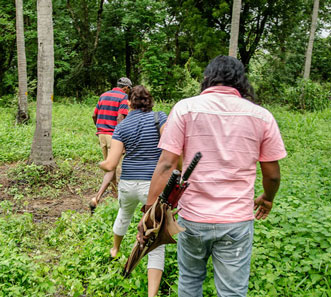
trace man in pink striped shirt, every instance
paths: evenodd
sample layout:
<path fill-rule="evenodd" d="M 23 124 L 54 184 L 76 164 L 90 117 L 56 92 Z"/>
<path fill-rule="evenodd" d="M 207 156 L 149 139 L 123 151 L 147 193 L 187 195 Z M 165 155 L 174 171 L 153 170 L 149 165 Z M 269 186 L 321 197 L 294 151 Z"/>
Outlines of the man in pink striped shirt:
<path fill-rule="evenodd" d="M 219 296 L 246 296 L 248 284 L 253 235 L 254 209 L 256 209 L 255 218 L 266 219 L 272 207 L 273 200 L 280 184 L 280 170 L 278 161 L 287 155 L 276 121 L 270 112 L 248 100 L 254 99 L 254 92 L 245 75 L 242 63 L 235 58 L 224 56 L 217 56 L 206 68 L 202 85 L 202 93 L 198 96 L 182 100 L 175 105 L 170 114 L 158 146 L 163 150 L 152 179 L 148 198 L 145 209 L 157 199 L 178 162 L 179 156 L 183 153 L 183 172 L 198 151 L 202 152 L 202 158 L 190 177 L 190 185 L 179 202 L 180 211 L 178 221 L 186 230 L 178 235 L 178 257 L 179 273 L 178 296 L 202 296 L 202 285 L 206 275 L 206 266 L 210 255 L 213 261 L 215 285 Z M 256 162 L 260 163 L 263 179 L 264 193 L 254 200 L 254 184 L 256 177 Z"/>

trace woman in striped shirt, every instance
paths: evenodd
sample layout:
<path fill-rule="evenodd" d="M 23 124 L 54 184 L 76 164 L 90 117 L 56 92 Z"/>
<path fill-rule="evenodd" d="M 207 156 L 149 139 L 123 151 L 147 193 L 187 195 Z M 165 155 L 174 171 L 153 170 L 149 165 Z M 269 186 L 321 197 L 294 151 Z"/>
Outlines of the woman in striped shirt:
<path fill-rule="evenodd" d="M 159 141 L 159 137 L 162 131 L 168 116 L 163 112 L 154 113 L 152 110 L 153 104 L 153 98 L 144 86 L 137 86 L 132 89 L 128 102 L 129 106 L 131 110 L 128 115 L 121 123 L 116 126 L 112 139 L 110 152 L 106 160 L 100 163 L 100 168 L 108 172 L 114 172 L 124 149 L 125 155 L 122 165 L 122 171 L 118 187 L 120 208 L 113 227 L 114 237 L 114 241 L 113 246 L 110 251 L 112 257 L 115 257 L 119 251 L 122 240 L 127 231 L 129 225 L 136 208 L 140 202 L 144 205 L 146 202 L 152 176 L 160 155 L 161 151 L 157 146 Z M 148 296 L 156 296 L 164 267 L 164 246 L 160 246 L 148 254 Z"/>

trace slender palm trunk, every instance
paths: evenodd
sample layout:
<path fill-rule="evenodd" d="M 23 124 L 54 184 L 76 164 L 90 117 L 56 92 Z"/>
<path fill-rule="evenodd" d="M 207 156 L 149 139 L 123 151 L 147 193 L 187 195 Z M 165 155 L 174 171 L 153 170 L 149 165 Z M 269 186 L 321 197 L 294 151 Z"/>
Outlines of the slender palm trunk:
<path fill-rule="evenodd" d="M 30 161 L 39 165 L 53 165 L 54 163 L 52 149 L 51 126 L 52 128 L 52 107 L 53 95 L 54 73 L 54 53 L 53 34 L 52 11 L 52 0 L 37 0 L 38 24 L 37 23 L 38 31 L 38 82 L 37 99 L 36 122 L 36 128 L 31 150 Z"/>
<path fill-rule="evenodd" d="M 313 46 L 316 28 L 317 26 L 317 22 L 319 6 L 319 0 L 314 0 L 314 4 L 312 16 L 312 20 L 310 34 L 308 45 L 306 53 L 305 67 L 304 70 L 304 79 L 309 79 L 310 73 L 311 63 Z"/>
<path fill-rule="evenodd" d="M 18 110 L 17 114 L 16 119 L 18 123 L 26 123 L 29 118 L 28 113 L 27 87 L 27 70 L 25 50 L 24 30 L 23 15 L 23 0 L 16 0 L 16 33 L 17 53 L 18 69 L 19 87 Z"/>
<path fill-rule="evenodd" d="M 231 32 L 229 50 L 229 56 L 235 57 L 236 58 L 237 57 L 238 39 L 239 32 L 240 18 L 241 4 L 241 0 L 234 0 L 233 3 L 232 17 L 231 24 Z"/>

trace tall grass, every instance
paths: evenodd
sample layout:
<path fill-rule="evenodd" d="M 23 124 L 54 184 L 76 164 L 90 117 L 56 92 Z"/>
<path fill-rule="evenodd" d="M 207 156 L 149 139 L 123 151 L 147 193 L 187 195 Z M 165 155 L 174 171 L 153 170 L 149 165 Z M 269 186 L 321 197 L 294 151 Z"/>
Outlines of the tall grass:
<path fill-rule="evenodd" d="M 272 296 L 331 297 L 331 291 L 331 186 L 330 182 L 331 170 L 330 146 L 331 109 L 313 113 L 297 113 L 289 111 L 284 107 L 269 106 L 269 110 L 273 113 L 279 125 L 289 156 L 280 162 L 282 177 L 281 187 L 275 201 L 272 212 L 266 221 L 256 221 L 255 226 L 255 234 L 248 297 Z M 147 279 L 145 258 L 128 279 L 124 279 L 121 273 L 127 257 L 135 240 L 136 227 L 141 215 L 137 210 L 123 244 L 121 254 L 116 261 L 110 259 L 109 250 L 112 240 L 112 227 L 118 207 L 117 203 L 110 200 L 99 206 L 94 216 L 69 211 L 64 213 L 55 225 L 33 223 L 31 215 L 18 215 L 14 213 L 10 203 L 4 200 L 0 204 L 0 296 L 106 296 L 146 296 Z M 53 115 L 53 148 L 55 157 L 59 159 L 75 159 L 84 162 L 96 162 L 102 158 L 91 117 L 94 107 L 75 104 L 70 105 L 54 104 Z M 0 109 L 0 162 L 12 162 L 26 159 L 29 154 L 34 128 L 33 121 L 30 125 L 19 127 L 14 126 L 13 109 Z M 168 245 L 164 275 L 159 296 L 177 296 L 177 280 L 178 276 L 175 245 Z M 211 263 L 209 263 L 207 276 L 204 286 L 204 296 L 216 296 L 213 280 Z M 256 184 L 256 195 L 262 191 L 260 170 L 259 169 Z M 169 112 L 170 107 L 157 103 L 154 109 Z"/>
<path fill-rule="evenodd" d="M 52 117 L 52 144 L 54 157 L 62 159 L 78 159 L 83 162 L 94 162 L 100 160 L 102 157 L 97 136 L 95 135 L 96 129 L 92 119 L 92 115 L 95 105 L 69 104 L 54 103 Z M 31 120 L 29 124 L 24 126 L 15 126 L 15 115 L 16 109 L 12 108 L 0 108 L 0 164 L 4 162 L 13 162 L 21 160 L 25 160 L 29 157 L 35 126 L 35 102 L 30 107 Z M 168 114 L 172 106 L 171 104 L 163 104 L 157 101 L 153 110 L 162 110 Z"/>

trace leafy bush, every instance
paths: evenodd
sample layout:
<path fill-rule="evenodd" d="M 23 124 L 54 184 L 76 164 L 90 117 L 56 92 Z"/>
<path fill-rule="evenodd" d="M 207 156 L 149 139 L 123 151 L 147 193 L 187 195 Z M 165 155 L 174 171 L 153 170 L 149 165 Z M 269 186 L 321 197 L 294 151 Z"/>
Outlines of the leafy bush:
<path fill-rule="evenodd" d="M 46 171 L 44 167 L 33 164 L 29 165 L 23 163 L 19 163 L 18 166 L 8 172 L 8 175 L 11 180 L 31 185 L 39 184 L 43 184 L 48 181 L 49 177 L 46 173 Z"/>
<path fill-rule="evenodd" d="M 160 49 L 160 44 L 163 44 L 165 36 L 164 34 L 157 34 L 152 37 L 152 42 L 156 44 L 149 44 L 148 47 L 144 53 L 141 60 L 139 64 L 142 74 L 142 84 L 144 84 L 150 89 L 153 96 L 156 100 L 160 100 L 167 101 L 169 92 L 169 85 L 173 85 L 169 82 L 171 70 L 172 71 L 170 62 L 173 58 L 173 53 L 161 50 Z"/>
<path fill-rule="evenodd" d="M 0 162 L 8 162 L 17 161 L 21 159 L 27 159 L 30 152 L 33 134 L 33 127 L 32 123 L 34 123 L 33 119 L 27 125 L 15 126 L 15 117 L 17 109 L 15 108 L 0 108 L 0 122 L 1 120 L 0 129 Z M 34 118 L 35 114 L 34 112 L 30 112 L 32 118 Z"/>
<path fill-rule="evenodd" d="M 172 108 L 175 104 L 176 103 L 175 101 L 169 102 L 164 103 L 166 102 L 155 101 L 157 102 L 154 102 L 154 105 L 153 110 L 156 111 L 162 111 L 166 113 L 168 116 Z"/>
<path fill-rule="evenodd" d="M 5 95 L 1 97 L 0 98 L 0 107 L 6 108 L 11 107 L 17 106 L 17 96 L 9 95 Z"/>
<path fill-rule="evenodd" d="M 38 262 L 38 258 L 44 258 L 40 254 L 39 247 L 37 243 L 39 241 L 38 234 L 36 227 L 33 222 L 32 215 L 28 214 L 18 216 L 10 215 L 0 218 L 0 297 L 9 296 L 13 297 L 24 296 L 34 296 L 41 297 L 55 293 L 56 289 L 54 284 L 47 274 L 50 268 L 42 263 Z"/>
<path fill-rule="evenodd" d="M 264 52 L 258 52 L 256 57 L 250 62 L 249 69 L 249 78 L 253 85 L 259 101 L 261 103 L 283 103 L 282 98 L 282 85 L 289 86 L 296 84 L 296 79 L 301 76 L 303 58 L 299 49 L 292 52 L 290 51 L 285 53 L 271 54 L 267 54 Z"/>
<path fill-rule="evenodd" d="M 290 104 L 292 109 L 297 109 L 309 111 L 315 111 L 322 110 L 328 107 L 330 103 L 331 97 L 330 85 L 322 85 L 316 82 L 313 82 L 310 80 L 299 79 L 296 86 L 285 86 L 283 89 L 283 96 L 285 101 Z"/>
<path fill-rule="evenodd" d="M 67 105 L 76 104 L 78 103 L 76 98 L 74 97 L 69 97 L 55 96 L 54 98 L 54 102 L 56 102 L 58 104 L 62 104 Z"/>
<path fill-rule="evenodd" d="M 68 161 L 58 161 L 58 167 L 54 168 L 47 169 L 43 166 L 39 166 L 34 164 L 30 164 L 20 163 L 15 167 L 13 169 L 9 170 L 8 175 L 11 181 L 32 186 L 36 185 L 41 186 L 48 184 L 56 187 L 61 184 L 69 183 L 73 177 L 72 175 L 73 171 L 72 165 Z"/>
<path fill-rule="evenodd" d="M 84 181 L 80 180 L 77 176 L 83 177 L 76 171 L 79 170 L 79 165 L 72 162 L 57 160 L 57 166 L 53 168 L 47 168 L 43 166 L 38 166 L 34 164 L 28 164 L 20 162 L 14 167 L 8 170 L 8 185 L 5 189 L 5 193 L 14 198 L 15 204 L 15 209 L 24 209 L 24 205 L 28 205 L 29 198 L 40 197 L 46 197 L 49 199 L 61 197 L 64 188 L 70 188 L 76 186 L 76 193 L 80 193 L 84 185 L 78 188 L 77 184 Z"/>
<path fill-rule="evenodd" d="M 83 101 L 84 103 L 85 104 L 89 106 L 96 106 L 97 102 L 98 103 L 99 98 L 100 97 L 94 94 L 89 94 L 88 97 L 87 95 Z"/>
<path fill-rule="evenodd" d="M 176 87 L 181 98 L 179 99 L 187 98 L 199 95 L 200 93 L 201 84 L 192 76 L 192 73 L 197 72 L 199 71 L 197 69 L 201 70 L 190 58 L 187 63 L 185 65 L 184 69 L 182 69 L 181 77 L 179 77 L 178 82 Z"/>
<path fill-rule="evenodd" d="M 37 92 L 38 82 L 36 78 L 31 80 L 32 79 L 28 78 L 28 100 L 32 101 L 36 101 L 37 97 Z"/>

